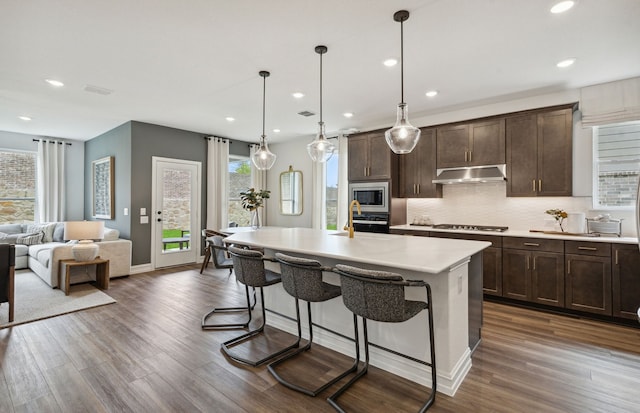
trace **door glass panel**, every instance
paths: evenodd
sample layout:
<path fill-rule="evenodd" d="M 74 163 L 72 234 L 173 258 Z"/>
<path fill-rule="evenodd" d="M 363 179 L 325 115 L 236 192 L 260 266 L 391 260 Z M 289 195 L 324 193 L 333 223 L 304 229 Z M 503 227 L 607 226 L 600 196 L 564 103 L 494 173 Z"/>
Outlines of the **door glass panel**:
<path fill-rule="evenodd" d="M 168 253 L 187 250 L 191 249 L 191 236 L 190 232 L 191 214 L 191 191 L 192 173 L 188 170 L 182 170 L 165 168 L 163 171 L 162 204 L 162 244 L 163 254 Z"/>

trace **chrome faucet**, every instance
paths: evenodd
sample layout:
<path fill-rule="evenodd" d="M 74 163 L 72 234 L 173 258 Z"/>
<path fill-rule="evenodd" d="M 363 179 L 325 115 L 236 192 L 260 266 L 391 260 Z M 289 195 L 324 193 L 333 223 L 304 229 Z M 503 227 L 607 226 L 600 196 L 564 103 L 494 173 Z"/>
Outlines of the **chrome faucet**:
<path fill-rule="evenodd" d="M 349 208 L 349 225 L 344 227 L 343 229 L 349 231 L 349 238 L 354 238 L 354 233 L 355 231 L 353 223 L 353 210 L 354 206 L 357 207 L 358 214 L 361 214 L 361 207 L 360 203 L 356 200 L 355 199 L 351 201 Z"/>

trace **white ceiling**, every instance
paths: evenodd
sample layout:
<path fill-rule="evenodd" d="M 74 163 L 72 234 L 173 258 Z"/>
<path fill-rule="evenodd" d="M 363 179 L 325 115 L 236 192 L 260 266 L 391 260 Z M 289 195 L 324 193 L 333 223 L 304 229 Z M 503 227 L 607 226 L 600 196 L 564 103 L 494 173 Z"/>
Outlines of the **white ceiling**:
<path fill-rule="evenodd" d="M 560 16 L 548 13 L 555 0 L 225 0 L 0 0 L 0 130 L 82 140 L 90 139 L 130 120 L 134 120 L 248 141 L 258 141 L 262 126 L 262 78 L 257 74 L 261 69 L 272 72 L 266 83 L 266 124 L 268 140 L 275 142 L 314 135 L 319 116 L 305 117 L 296 114 L 304 110 L 319 112 L 319 57 L 314 51 L 315 45 L 326 44 L 328 52 L 324 57 L 323 113 L 328 133 L 353 128 L 363 130 L 392 125 L 400 98 L 400 67 L 386 68 L 381 61 L 400 55 L 400 25 L 391 18 L 396 10 L 406 9 L 412 13 L 405 25 L 405 97 L 412 118 L 473 105 L 566 90 L 640 75 L 640 0 L 579 0 L 574 8 Z M 85 84 L 113 90 L 109 96 L 84 91 Z M 577 58 L 576 64 L 566 69 L 556 68 L 556 62 L 569 57 Z M 55 89 L 44 82 L 45 77 L 61 80 L 66 86 Z M 427 98 L 424 93 L 432 88 L 441 91 L 437 98 Z M 294 90 L 307 94 L 301 101 L 291 97 Z M 34 118 L 29 123 L 18 119 L 21 114 Z M 354 112 L 354 118 L 344 118 L 343 112 Z M 227 115 L 236 119 L 232 124 L 224 120 Z"/>

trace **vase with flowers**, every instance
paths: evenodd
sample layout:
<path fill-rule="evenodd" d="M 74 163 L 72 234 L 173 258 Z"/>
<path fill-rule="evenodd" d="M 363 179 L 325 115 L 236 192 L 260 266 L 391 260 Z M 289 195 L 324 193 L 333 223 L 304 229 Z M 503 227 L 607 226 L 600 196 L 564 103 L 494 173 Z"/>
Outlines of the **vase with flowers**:
<path fill-rule="evenodd" d="M 568 213 L 561 209 L 550 209 L 544 212 L 549 215 L 553 216 L 559 226 L 561 231 L 564 232 L 563 224 L 564 220 L 568 217 Z"/>
<path fill-rule="evenodd" d="M 257 191 L 253 188 L 251 188 L 246 191 L 240 192 L 240 198 L 242 203 L 242 207 L 247 210 L 251 211 L 251 226 L 253 229 L 257 229 L 261 227 L 260 219 L 259 208 L 263 206 L 264 200 L 270 198 L 270 191 L 262 189 Z"/>

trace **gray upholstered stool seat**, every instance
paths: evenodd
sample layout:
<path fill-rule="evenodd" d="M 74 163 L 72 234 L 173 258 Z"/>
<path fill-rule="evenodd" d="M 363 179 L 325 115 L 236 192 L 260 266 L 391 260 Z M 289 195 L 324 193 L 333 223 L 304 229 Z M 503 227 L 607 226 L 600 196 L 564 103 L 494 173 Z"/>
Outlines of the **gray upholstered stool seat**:
<path fill-rule="evenodd" d="M 260 288 L 260 292 L 262 312 L 262 319 L 260 327 L 237 337 L 222 343 L 221 347 L 224 353 L 230 358 L 238 362 L 254 366 L 258 366 L 279 356 L 294 348 L 299 347 L 299 341 L 278 351 L 270 354 L 258 360 L 250 360 L 236 354 L 231 351 L 232 348 L 241 344 L 264 332 L 266 316 L 263 287 L 273 285 L 281 282 L 280 275 L 264 267 L 264 261 L 274 259 L 265 258 L 261 252 L 256 250 L 244 249 L 229 245 L 228 250 L 231 255 L 237 280 L 246 286 L 247 301 L 249 298 L 248 287 Z"/>
<path fill-rule="evenodd" d="M 313 338 L 313 326 L 311 308 L 311 302 L 323 302 L 340 296 L 342 290 L 339 286 L 330 284 L 323 281 L 323 271 L 332 271 L 332 268 L 324 267 L 318 261 L 309 259 L 291 256 L 276 252 L 275 257 L 280 263 L 282 283 L 286 292 L 295 298 L 296 308 L 296 318 L 298 330 L 298 342 L 302 341 L 302 334 L 299 304 L 299 300 L 307 301 L 307 307 L 309 339 L 306 345 L 270 364 L 267 368 L 279 382 L 287 387 L 311 396 L 315 396 L 327 388 L 356 370 L 359 363 L 354 363 L 350 368 L 316 388 L 312 389 L 306 388 L 285 379 L 277 372 L 276 367 L 286 361 L 311 349 Z"/>
<path fill-rule="evenodd" d="M 431 376 L 432 386 L 426 402 L 421 406 L 420 413 L 425 411 L 435 402 L 436 386 L 436 373 L 431 288 L 427 282 L 419 280 L 404 280 L 401 275 L 390 272 L 369 270 L 346 265 L 337 264 L 334 270 L 340 275 L 343 301 L 344 305 L 354 314 L 355 327 L 356 363 L 360 360 L 357 315 L 363 319 L 363 326 L 365 357 L 365 364 L 352 379 L 327 399 L 337 411 L 345 412 L 338 404 L 337 400 L 353 383 L 367 373 L 369 362 L 369 343 L 367 329 L 367 320 L 373 320 L 381 322 L 402 322 L 408 320 L 424 310 L 428 310 L 428 328 L 430 349 L 430 362 L 422 362 L 431 368 Z M 427 301 L 405 300 L 405 287 L 422 287 L 426 289 Z"/>

